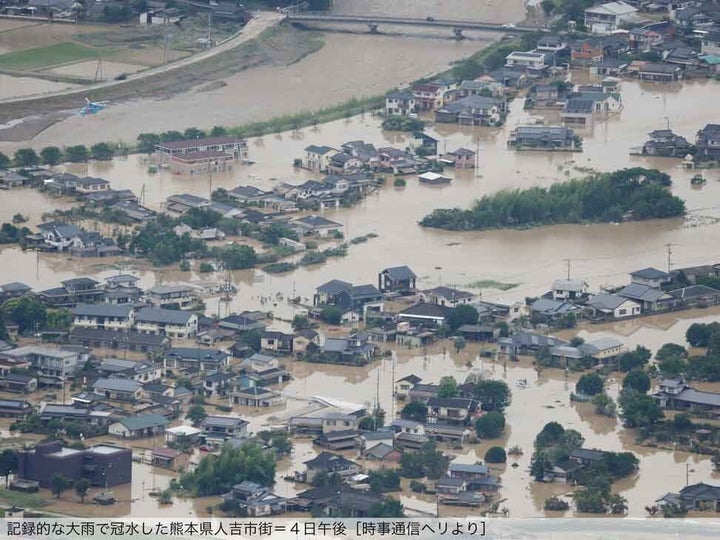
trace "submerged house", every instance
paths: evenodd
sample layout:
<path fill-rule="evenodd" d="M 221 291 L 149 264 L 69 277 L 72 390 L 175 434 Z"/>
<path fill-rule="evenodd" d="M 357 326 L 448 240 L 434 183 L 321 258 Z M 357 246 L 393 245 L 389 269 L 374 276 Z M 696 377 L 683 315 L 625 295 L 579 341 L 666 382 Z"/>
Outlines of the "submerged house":
<path fill-rule="evenodd" d="M 529 125 L 527 126 L 520 126 L 511 132 L 508 142 L 508 147 L 520 150 L 573 151 L 581 151 L 581 141 L 579 137 L 576 137 L 572 129 L 560 126 L 539 126 Z"/>
<path fill-rule="evenodd" d="M 507 110 L 507 104 L 504 99 L 475 95 L 471 95 L 445 105 L 435 111 L 435 121 L 439 123 L 456 123 L 461 125 L 480 126 L 494 126 L 501 125 L 505 114 Z"/>
<path fill-rule="evenodd" d="M 655 130 L 648 134 L 649 140 L 645 142 L 642 148 L 642 153 L 653 156 L 674 157 L 683 157 L 688 154 L 692 146 L 685 137 L 677 135 L 669 128 L 664 130 Z"/>
<path fill-rule="evenodd" d="M 710 392 L 697 390 L 687 384 L 681 379 L 667 379 L 659 381 L 659 390 L 652 396 L 662 408 L 716 413 L 720 411 L 720 393 Z"/>

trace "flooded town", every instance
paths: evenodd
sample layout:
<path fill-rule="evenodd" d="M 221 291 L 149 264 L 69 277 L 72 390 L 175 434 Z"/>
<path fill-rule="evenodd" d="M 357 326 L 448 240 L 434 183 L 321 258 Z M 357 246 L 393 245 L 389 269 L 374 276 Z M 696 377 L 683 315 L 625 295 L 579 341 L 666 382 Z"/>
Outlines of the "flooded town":
<path fill-rule="evenodd" d="M 713 533 L 720 508 L 720 131 L 720 8 L 712 1 L 341 0 L 218 2 L 39 2 L 0 5 L 0 477 L 0 515 L 97 517 L 492 518 L 511 536 L 513 518 L 606 518 L 608 534 L 624 537 L 621 522 L 665 523 L 668 537 L 700 538 Z M 673 518 L 685 518 L 689 528 L 676 533 Z"/>

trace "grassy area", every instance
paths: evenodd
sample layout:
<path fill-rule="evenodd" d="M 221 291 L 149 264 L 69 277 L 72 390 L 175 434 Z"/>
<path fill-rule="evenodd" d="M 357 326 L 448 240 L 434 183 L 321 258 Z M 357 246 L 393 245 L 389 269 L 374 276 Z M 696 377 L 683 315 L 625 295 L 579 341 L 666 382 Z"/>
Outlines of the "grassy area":
<path fill-rule="evenodd" d="M 4 488 L 0 488 L 0 501 L 7 504 L 27 508 L 40 508 L 48 505 L 51 502 L 36 494 L 13 491 Z"/>
<path fill-rule="evenodd" d="M 504 291 L 517 287 L 520 284 L 514 283 L 506 283 L 493 280 L 479 280 L 467 284 L 467 287 L 473 289 L 496 289 Z"/>
<path fill-rule="evenodd" d="M 31 71 L 72 62 L 107 56 L 107 51 L 100 50 L 88 47 L 72 42 L 64 42 L 56 45 L 29 49 L 0 55 L 0 69 Z"/>
<path fill-rule="evenodd" d="M 384 101 L 384 96 L 374 96 L 360 99 L 353 98 L 335 106 L 323 108 L 315 111 L 304 111 L 297 113 L 278 117 L 265 121 L 255 122 L 232 128 L 231 132 L 241 137 L 252 137 L 302 128 L 349 117 L 382 108 Z"/>

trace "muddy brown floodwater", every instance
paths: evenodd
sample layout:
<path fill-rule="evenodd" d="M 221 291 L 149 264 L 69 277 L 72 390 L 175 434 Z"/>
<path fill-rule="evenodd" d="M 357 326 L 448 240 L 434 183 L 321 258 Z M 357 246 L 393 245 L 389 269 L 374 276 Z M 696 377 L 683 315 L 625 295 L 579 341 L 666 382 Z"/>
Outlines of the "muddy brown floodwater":
<path fill-rule="evenodd" d="M 518 284 L 508 291 L 489 289 L 481 291 L 486 299 L 519 300 L 547 289 L 553 280 L 565 274 L 564 258 L 571 258 L 571 275 L 588 280 L 592 288 L 627 282 L 627 273 L 640 265 L 667 266 L 667 243 L 673 243 L 672 263 L 677 266 L 705 263 L 718 257 L 720 176 L 717 170 L 706 171 L 707 183 L 700 190 L 690 187 L 691 171 L 682 170 L 677 160 L 628 156 L 628 148 L 641 144 L 650 130 L 664 127 L 666 116 L 675 131 L 689 138 L 710 118 L 720 114 L 720 101 L 711 98 L 717 90 L 714 82 L 693 82 L 682 86 L 646 85 L 625 80 L 621 87 L 625 107 L 620 115 L 598 123 L 592 132 L 585 133 L 583 154 L 512 152 L 505 147 L 509 132 L 530 115 L 522 109 L 522 100 L 514 101 L 505 128 L 463 128 L 440 124 L 429 127 L 429 133 L 440 139 L 441 150 L 463 146 L 480 150 L 480 170 L 449 172 L 455 178 L 449 186 L 438 188 L 421 185 L 411 176 L 405 189 L 394 188 L 390 182 L 355 208 L 325 211 L 327 217 L 345 224 L 347 238 L 375 231 L 380 237 L 350 247 L 349 256 L 319 266 L 305 267 L 287 275 L 271 276 L 250 270 L 231 273 L 240 290 L 228 309 L 269 308 L 285 318 L 293 315 L 294 309 L 281 300 L 262 305 L 261 297 L 298 295 L 309 300 L 316 286 L 333 277 L 360 283 L 375 283 L 377 271 L 386 266 L 408 263 L 420 277 L 422 287 L 442 283 L 465 287 L 483 279 Z M 612 170 L 629 166 L 658 167 L 674 176 L 673 191 L 688 202 L 688 218 L 620 224 L 562 225 L 522 231 L 451 232 L 420 228 L 416 222 L 436 207 L 467 207 L 474 198 L 505 188 L 522 188 L 549 184 L 582 175 L 578 167 Z M 310 172 L 292 168 L 292 161 L 308 144 L 337 144 L 361 138 L 379 145 L 404 146 L 405 135 L 381 131 L 379 119 L 368 114 L 290 133 L 250 140 L 251 157 L 257 164 L 212 176 L 212 188 L 251 184 L 269 190 L 278 180 L 297 184 L 313 176 Z M 144 156 L 69 167 L 72 172 L 108 178 L 116 189 L 129 188 L 138 193 L 144 188 L 147 205 L 157 209 L 169 194 L 187 192 L 208 197 L 211 186 L 208 176 L 177 177 L 165 172 L 149 176 Z M 107 275 L 109 264 L 137 266 L 137 260 L 99 261 L 69 260 L 65 254 L 41 257 L 8 246 L 0 252 L 0 282 L 22 276 L 33 287 L 47 287 L 78 273 Z M 6 191 L 0 195 L 37 218 L 52 202 L 40 196 Z M 200 277 L 169 269 L 156 273 L 142 266 L 137 269 L 144 285 L 152 285 L 156 279 L 184 281 Z M 217 313 L 217 299 L 208 301 L 209 312 Z M 15 213 L 9 205 L 2 205 L 4 215 Z M 221 280 L 224 276 L 216 275 L 203 278 Z M 706 103 L 701 112 L 695 104 Z"/>

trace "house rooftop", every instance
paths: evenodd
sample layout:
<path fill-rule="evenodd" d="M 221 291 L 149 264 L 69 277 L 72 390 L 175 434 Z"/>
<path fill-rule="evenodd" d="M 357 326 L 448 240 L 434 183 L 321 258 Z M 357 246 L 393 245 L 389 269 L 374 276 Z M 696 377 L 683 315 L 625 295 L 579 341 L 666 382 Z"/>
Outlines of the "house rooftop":
<path fill-rule="evenodd" d="M 211 137 L 196 139 L 187 139 L 175 141 L 159 143 L 156 147 L 164 149 L 175 150 L 180 150 L 205 146 L 210 146 L 234 144 L 240 143 L 241 139 L 231 136 L 221 136 L 217 137 Z"/>
<path fill-rule="evenodd" d="M 120 419 L 119 422 L 129 430 L 132 431 L 164 426 L 169 423 L 168 419 L 161 415 L 157 414 L 146 414 Z"/>
<path fill-rule="evenodd" d="M 136 318 L 137 322 L 161 323 L 167 324 L 186 325 L 194 315 L 193 313 L 181 311 L 158 308 L 143 308 L 137 313 Z"/>
<path fill-rule="evenodd" d="M 672 278 L 670 274 L 661 270 L 659 270 L 653 267 L 648 267 L 630 273 L 630 277 L 637 277 L 643 279 L 662 279 L 664 280 Z"/>
<path fill-rule="evenodd" d="M 126 392 L 134 393 L 141 388 L 140 383 L 131 379 L 109 378 L 100 378 L 93 385 L 93 390 L 101 392 L 105 391 Z"/>
<path fill-rule="evenodd" d="M 79 304 L 72 308 L 71 313 L 76 316 L 95 317 L 108 317 L 127 318 L 133 312 L 133 306 L 125 304 L 112 304 L 103 303 L 99 304 Z"/>
<path fill-rule="evenodd" d="M 397 281 L 408 280 L 417 278 L 416 274 L 406 265 L 401 265 L 403 266 L 390 267 L 383 270 L 382 273 L 386 274 L 392 279 Z"/>

